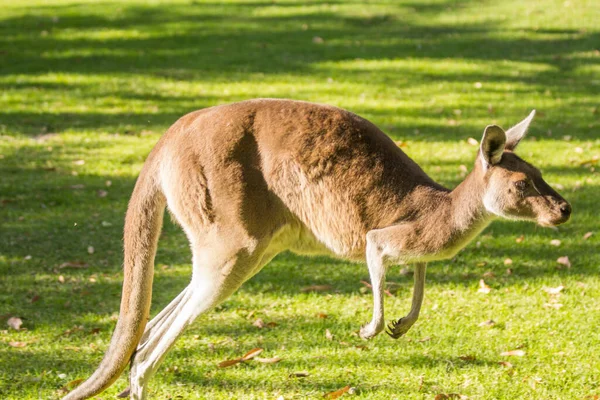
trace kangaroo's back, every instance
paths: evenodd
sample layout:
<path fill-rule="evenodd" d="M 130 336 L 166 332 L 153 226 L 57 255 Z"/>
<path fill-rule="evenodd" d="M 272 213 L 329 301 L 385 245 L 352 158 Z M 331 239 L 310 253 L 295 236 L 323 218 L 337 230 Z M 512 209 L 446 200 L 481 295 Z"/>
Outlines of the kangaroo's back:
<path fill-rule="evenodd" d="M 274 219 L 297 219 L 320 241 L 340 256 L 361 255 L 364 249 L 365 233 L 371 229 L 388 225 L 404 216 L 401 205 L 404 197 L 418 186 L 438 186 L 393 141 L 370 122 L 350 112 L 330 106 L 291 100 L 259 99 L 210 108 L 190 114 L 176 123 L 168 133 L 165 143 L 172 155 L 164 158 L 180 164 L 178 169 L 190 175 L 190 179 L 206 181 L 201 187 L 230 193 L 212 196 L 218 198 L 229 197 L 237 201 L 269 207 Z M 209 193 L 189 193 L 175 176 L 167 180 L 180 193 L 177 198 L 195 196 L 204 200 Z M 211 210 L 204 210 L 197 206 L 199 210 L 190 216 L 210 215 Z M 243 195 L 232 190 L 242 182 L 245 189 Z"/>

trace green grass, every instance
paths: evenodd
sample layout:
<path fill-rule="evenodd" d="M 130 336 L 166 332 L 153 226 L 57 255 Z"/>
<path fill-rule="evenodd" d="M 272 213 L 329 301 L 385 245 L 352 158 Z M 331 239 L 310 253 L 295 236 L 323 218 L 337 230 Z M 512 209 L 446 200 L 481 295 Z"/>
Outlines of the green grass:
<path fill-rule="evenodd" d="M 179 341 L 151 383 L 153 399 L 230 399 L 316 398 L 350 384 L 356 397 L 374 399 L 433 399 L 437 393 L 460 393 L 472 399 L 582 399 L 600 395 L 600 278 L 599 233 L 584 241 L 583 234 L 599 229 L 600 178 L 592 161 L 600 155 L 600 6 L 596 0 L 492 1 L 403 0 L 399 1 L 158 1 L 0 1 L 0 330 L 0 397 L 4 399 L 56 399 L 65 383 L 89 376 L 100 361 L 112 331 L 120 302 L 122 227 L 127 201 L 144 159 L 163 131 L 180 116 L 193 109 L 255 97 L 285 97 L 333 104 L 351 110 L 373 121 L 395 139 L 406 141 L 405 151 L 436 179 L 451 188 L 461 180 L 461 165 L 471 166 L 476 150 L 466 138 L 479 138 L 486 124 L 510 126 L 535 108 L 540 112 L 518 153 L 541 168 L 547 178 L 574 205 L 573 221 L 555 231 L 524 223 L 496 222 L 453 260 L 431 264 L 422 317 L 405 338 L 395 341 L 384 335 L 365 343 L 354 332 L 370 318 L 371 298 L 359 281 L 369 277 L 365 266 L 322 258 L 308 259 L 285 253 L 277 258 L 216 311 L 200 318 Z M 183 234 L 167 218 L 158 253 L 152 313 L 157 313 L 188 283 L 191 257 Z M 394 297 L 386 297 L 387 319 L 402 317 L 409 309 L 412 278 L 393 267 L 388 275 Z M 264 347 L 264 357 L 282 357 L 278 364 L 249 363 L 219 370 L 216 363 L 240 356 L 253 347 Z M 558 310 L 544 306 L 552 301 L 543 288 L 564 285 Z M 123 377 L 100 398 L 109 399 L 128 385 Z M 315 284 L 332 285 L 329 292 L 303 293 L 300 288 Z M 11 315 L 24 321 L 21 331 L 9 329 L 6 322 Z M 479 281 L 487 271 L 485 280 L 493 289 L 488 295 L 477 292 Z M 526 351 L 524 357 L 505 357 L 500 353 L 518 348 Z M 86 262 L 86 269 L 60 268 L 61 263 Z M 257 318 L 277 325 L 261 329 L 252 325 Z M 567 255 L 573 264 L 569 270 L 555 261 Z M 290 373 L 306 370 L 308 378 L 289 378 Z M 512 258 L 512 274 L 506 274 L 505 258 Z M 477 326 L 490 318 L 497 322 L 492 328 Z M 26 348 L 10 347 L 9 342 L 26 342 Z M 511 369 L 498 362 L 511 361 Z"/>

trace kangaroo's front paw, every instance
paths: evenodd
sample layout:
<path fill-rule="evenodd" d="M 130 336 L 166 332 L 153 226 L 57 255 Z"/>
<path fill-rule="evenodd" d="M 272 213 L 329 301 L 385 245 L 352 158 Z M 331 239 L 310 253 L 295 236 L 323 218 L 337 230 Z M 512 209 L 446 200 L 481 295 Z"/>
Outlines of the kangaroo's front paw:
<path fill-rule="evenodd" d="M 378 334 L 383 330 L 383 325 L 374 327 L 372 323 L 368 323 L 370 324 L 363 325 L 360 330 L 359 334 L 362 339 L 370 339 L 374 337 Z"/>
<path fill-rule="evenodd" d="M 397 339 L 404 335 L 411 328 L 414 323 L 414 321 L 409 320 L 405 318 L 402 318 L 398 320 L 392 320 L 390 324 L 388 324 L 386 332 L 388 335 L 394 339 Z"/>

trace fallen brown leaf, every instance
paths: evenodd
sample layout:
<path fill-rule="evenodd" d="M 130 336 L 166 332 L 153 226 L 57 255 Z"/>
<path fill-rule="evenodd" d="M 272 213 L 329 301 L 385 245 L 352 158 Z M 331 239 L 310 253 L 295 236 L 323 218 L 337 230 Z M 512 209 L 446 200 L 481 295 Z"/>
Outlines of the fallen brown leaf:
<path fill-rule="evenodd" d="M 340 397 L 344 394 L 350 390 L 350 386 L 348 385 L 336 391 L 328 393 L 326 393 L 323 397 L 330 399 L 336 399 Z"/>
<path fill-rule="evenodd" d="M 290 378 L 294 377 L 297 378 L 308 377 L 309 375 L 310 374 L 306 371 L 301 371 L 297 372 L 294 372 L 289 375 Z"/>
<path fill-rule="evenodd" d="M 361 283 L 368 288 L 372 289 L 372 285 L 369 282 L 362 280 L 359 282 Z"/>
<path fill-rule="evenodd" d="M 588 232 L 583 235 L 583 239 L 586 240 L 590 238 L 593 234 L 593 232 Z"/>
<path fill-rule="evenodd" d="M 265 325 L 264 321 L 260 318 L 258 318 L 258 319 L 254 321 L 252 325 L 260 329 L 261 329 L 265 327 Z"/>
<path fill-rule="evenodd" d="M 497 323 L 493 320 L 492 319 L 485 321 L 478 324 L 479 327 L 491 327 L 495 325 Z"/>
<path fill-rule="evenodd" d="M 130 387 L 127 387 L 126 389 L 121 392 L 116 396 L 119 398 L 129 398 L 130 394 Z"/>
<path fill-rule="evenodd" d="M 226 368 L 237 364 L 242 362 L 241 359 L 233 359 L 231 360 L 227 360 L 219 363 L 218 366 L 220 368 Z"/>
<path fill-rule="evenodd" d="M 261 348 L 254 348 L 241 357 L 236 359 L 228 360 L 222 362 L 218 364 L 219 369 L 220 368 L 224 368 L 232 366 L 237 364 L 243 362 L 250 360 L 262 353 L 263 349 Z"/>
<path fill-rule="evenodd" d="M 328 318 L 328 315 L 324 313 L 318 313 L 317 316 L 318 318 L 323 319 L 324 319 Z"/>
<path fill-rule="evenodd" d="M 370 283 L 363 280 L 359 281 L 367 288 L 372 289 L 372 285 Z M 394 297 L 394 295 L 387 289 L 385 289 L 384 292 L 387 296 L 392 297 Z"/>
<path fill-rule="evenodd" d="M 479 283 L 479 287 L 478 292 L 481 293 L 486 294 L 490 293 L 491 289 L 485 282 L 484 279 L 480 279 Z"/>
<path fill-rule="evenodd" d="M 426 342 L 431 340 L 431 337 L 429 336 L 418 340 L 418 342 Z"/>
<path fill-rule="evenodd" d="M 313 285 L 305 287 L 301 289 L 301 292 L 322 291 L 327 291 L 332 289 L 332 286 L 330 285 L 325 284 L 323 285 Z"/>
<path fill-rule="evenodd" d="M 519 237 L 515 239 L 516 243 L 521 243 L 523 242 L 525 238 L 524 235 L 523 235 L 519 236 Z"/>
<path fill-rule="evenodd" d="M 263 352 L 263 349 L 261 348 L 254 348 L 244 355 L 240 360 L 243 361 L 247 361 L 257 356 Z"/>
<path fill-rule="evenodd" d="M 510 351 L 503 352 L 499 355 L 504 356 L 517 356 L 521 357 L 525 355 L 525 352 L 522 350 L 512 350 Z"/>
<path fill-rule="evenodd" d="M 73 389 L 81 384 L 85 379 L 81 378 L 79 379 L 73 380 L 64 385 L 60 390 L 64 392 L 67 392 Z"/>
<path fill-rule="evenodd" d="M 471 361 L 475 361 L 476 359 L 476 357 L 472 355 L 461 355 L 463 356 L 459 356 L 459 360 L 460 359 L 464 361 L 470 362 Z"/>
<path fill-rule="evenodd" d="M 333 336 L 329 330 L 330 329 L 326 329 L 325 336 L 327 340 L 332 340 L 333 338 Z"/>
<path fill-rule="evenodd" d="M 509 258 L 506 258 L 504 261 L 504 265 L 511 265 L 513 264 L 513 260 Z"/>
<path fill-rule="evenodd" d="M 32 303 L 32 304 L 36 302 L 40 299 L 40 296 L 39 295 L 35 295 L 30 299 L 30 303 Z"/>
<path fill-rule="evenodd" d="M 68 268 L 72 268 L 76 269 L 85 268 L 89 265 L 88 264 L 82 261 L 68 261 L 70 262 L 65 262 L 59 265 L 58 269 Z"/>
<path fill-rule="evenodd" d="M 8 319 L 7 324 L 7 325 L 13 329 L 18 331 L 23 323 L 21 319 L 17 317 L 12 317 Z"/>
<path fill-rule="evenodd" d="M 554 239 L 550 241 L 550 244 L 554 246 L 559 246 L 561 245 L 561 241 L 557 239 Z"/>
<path fill-rule="evenodd" d="M 512 368 L 513 366 L 510 362 L 506 361 L 501 361 L 499 362 L 498 363 L 498 364 L 503 366 L 507 368 Z"/>
<path fill-rule="evenodd" d="M 279 357 L 265 358 L 255 357 L 254 360 L 261 363 L 269 364 L 273 364 L 278 362 L 281 361 L 281 358 Z"/>
<path fill-rule="evenodd" d="M 558 295 L 565 287 L 562 285 L 552 288 L 544 287 L 542 290 L 551 295 Z"/>
<path fill-rule="evenodd" d="M 569 256 L 562 256 L 557 259 L 557 263 L 558 263 L 567 267 L 567 268 L 571 268 L 571 263 L 568 257 Z"/>
<path fill-rule="evenodd" d="M 27 346 L 27 343 L 25 342 L 12 341 L 14 342 L 9 342 L 9 346 L 17 348 L 22 348 Z"/>

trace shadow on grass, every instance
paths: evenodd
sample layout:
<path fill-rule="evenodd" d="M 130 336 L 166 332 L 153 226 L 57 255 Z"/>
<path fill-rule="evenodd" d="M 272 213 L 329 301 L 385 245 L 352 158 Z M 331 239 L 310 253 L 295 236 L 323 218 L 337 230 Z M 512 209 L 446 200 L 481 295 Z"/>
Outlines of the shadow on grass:
<path fill-rule="evenodd" d="M 114 97 L 126 102 L 132 99 L 150 102 L 163 111 L 148 113 L 139 112 L 107 114 L 88 112 L 79 114 L 0 111 L 0 121 L 11 131 L 37 133 L 41 127 L 58 132 L 71 128 L 113 129 L 128 124 L 138 131 L 145 126 L 166 127 L 182 114 L 215 103 L 200 93 L 167 97 L 154 87 L 134 88 L 117 84 L 109 88 L 92 88 L 84 84 L 48 84 L 31 79 L 47 73 L 109 76 L 125 79 L 133 74 L 175 82 L 222 83 L 233 85 L 237 82 L 269 79 L 279 76 L 283 79 L 290 74 L 322 81 L 333 75 L 339 80 L 397 87 L 404 89 L 428 83 L 456 82 L 471 86 L 475 81 L 525 84 L 528 92 L 551 92 L 554 96 L 595 95 L 598 89 L 587 74 L 574 72 L 578 66 L 598 64 L 599 57 L 579 57 L 579 53 L 592 51 L 600 40 L 600 33 L 561 29 L 505 31 L 500 15 L 482 23 L 427 24 L 425 17 L 477 6 L 478 2 L 449 0 L 426 4 L 406 2 L 388 6 L 387 11 L 360 16 L 335 11 L 344 2 L 310 2 L 305 6 L 267 1 L 235 3 L 200 2 L 182 5 L 177 4 L 145 6 L 75 4 L 66 6 L 44 6 L 29 10 L 26 15 L 6 18 L 0 24 L 0 44 L 4 57 L 0 64 L 4 75 L 18 74 L 21 78 L 16 81 L 0 81 L 0 88 L 9 91 L 22 89 L 68 91 L 76 98 Z M 440 70 L 434 71 L 404 67 L 374 68 L 339 68 L 328 63 L 357 60 L 445 61 L 449 59 L 470 62 L 529 62 L 544 67 L 533 71 L 519 71 L 517 66 L 504 63 L 487 72 Z M 465 135 L 466 126 L 447 127 L 440 123 L 437 127 L 417 126 L 399 126 L 400 131 L 418 128 L 428 133 L 418 140 L 454 140 Z M 430 106 L 383 110 L 384 115 L 421 116 L 431 114 Z M 569 115 L 575 122 L 575 138 L 593 138 L 594 130 L 573 115 Z M 562 115 L 556 112 L 545 121 L 545 129 L 561 124 Z M 378 117 L 382 110 L 357 109 L 359 113 Z M 452 110 L 446 110 L 433 118 L 452 118 Z M 103 34 L 108 29 L 123 30 L 118 34 Z M 276 10 L 290 9 L 283 15 L 276 15 Z M 334 85 L 322 89 L 328 92 L 336 89 Z"/>

